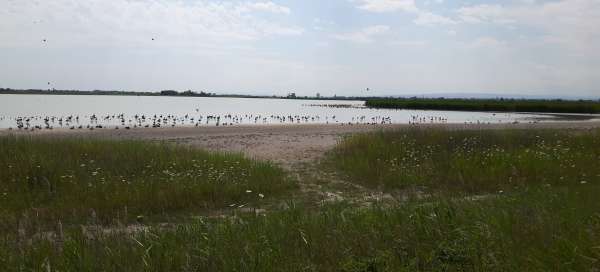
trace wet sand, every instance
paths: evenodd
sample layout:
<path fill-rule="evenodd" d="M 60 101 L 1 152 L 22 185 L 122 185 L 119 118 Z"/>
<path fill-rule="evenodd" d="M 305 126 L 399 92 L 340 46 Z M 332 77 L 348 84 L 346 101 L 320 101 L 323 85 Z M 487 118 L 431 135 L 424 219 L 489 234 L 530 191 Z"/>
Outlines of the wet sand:
<path fill-rule="evenodd" d="M 525 123 L 513 124 L 448 124 L 408 125 L 404 124 L 388 125 L 269 125 L 247 126 L 217 127 L 190 127 L 121 129 L 117 130 L 113 129 L 77 130 L 62 129 L 30 131 L 8 130 L 0 130 L 0 136 L 9 134 L 24 135 L 32 135 L 48 137 L 86 137 L 106 139 L 137 139 L 167 142 L 188 145 L 215 151 L 232 152 L 241 152 L 250 157 L 263 160 L 270 160 L 290 170 L 303 164 L 317 161 L 325 155 L 327 151 L 334 147 L 338 140 L 348 135 L 380 130 L 401 129 L 407 129 L 412 127 L 456 130 L 471 129 L 534 129 L 538 128 L 575 129 L 591 129 L 600 128 L 600 121 L 571 121 L 564 122 Z"/>

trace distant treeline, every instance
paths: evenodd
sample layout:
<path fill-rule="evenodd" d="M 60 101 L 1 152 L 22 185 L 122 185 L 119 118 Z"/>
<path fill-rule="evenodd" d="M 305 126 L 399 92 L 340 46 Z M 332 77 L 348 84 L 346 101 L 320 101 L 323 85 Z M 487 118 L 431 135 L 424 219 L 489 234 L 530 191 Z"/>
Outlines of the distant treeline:
<path fill-rule="evenodd" d="M 200 97 L 217 96 L 213 93 L 201 92 L 194 92 L 190 90 L 182 92 L 171 90 L 166 90 L 159 92 L 138 92 L 128 91 L 106 90 L 83 91 L 79 90 L 59 90 L 53 89 L 51 90 L 33 89 L 20 90 L 7 88 L 0 88 L 0 94 L 37 94 L 60 95 L 113 95 L 136 96 L 187 96 Z"/>
<path fill-rule="evenodd" d="M 582 100 L 575 101 L 567 100 L 540 100 L 510 99 L 443 99 L 445 98 L 429 99 L 414 98 L 406 99 L 401 98 L 395 99 L 390 98 L 388 99 L 369 99 L 365 102 L 367 107 L 378 108 L 408 109 L 431 110 L 479 111 L 518 112 L 534 112 L 557 113 L 580 113 L 585 114 L 600 113 L 600 101 Z"/>
<path fill-rule="evenodd" d="M 106 90 L 83 91 L 79 90 L 59 90 L 53 89 L 49 90 L 37 89 L 28 89 L 24 90 L 20 89 L 0 88 L 0 94 L 32 94 L 55 95 L 110 95 L 133 96 L 172 96 L 195 97 L 217 97 L 240 98 L 260 98 L 283 99 L 314 100 L 363 100 L 368 98 L 363 97 L 341 96 L 337 96 L 325 97 L 318 94 L 315 96 L 298 96 L 294 93 L 291 93 L 284 96 L 279 96 L 273 95 L 269 96 L 263 95 L 252 95 L 230 94 L 220 94 L 201 91 L 202 92 L 197 92 L 189 90 L 181 92 L 174 90 L 165 90 L 158 92 L 138 92 L 128 91 Z M 376 97 L 368 97 L 372 99 Z"/>

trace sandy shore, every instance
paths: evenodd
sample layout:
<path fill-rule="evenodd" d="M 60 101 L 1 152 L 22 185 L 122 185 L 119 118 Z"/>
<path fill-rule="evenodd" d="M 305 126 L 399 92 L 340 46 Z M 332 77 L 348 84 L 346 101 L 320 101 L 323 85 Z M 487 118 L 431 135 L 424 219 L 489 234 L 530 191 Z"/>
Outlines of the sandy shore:
<path fill-rule="evenodd" d="M 187 127 L 165 128 L 141 128 L 128 130 L 122 129 L 74 130 L 60 129 L 29 132 L 14 130 L 0 130 L 0 136 L 9 134 L 26 135 L 35 135 L 49 137 L 88 137 L 110 139 L 138 139 L 169 142 L 188 145 L 216 151 L 233 152 L 240 152 L 254 158 L 272 161 L 288 169 L 293 168 L 303 163 L 313 162 L 319 159 L 336 144 L 338 140 L 347 135 L 378 130 L 401 129 L 406 129 L 414 126 L 402 124 L 396 125 L 271 125 L 220 127 Z M 527 123 L 515 124 L 487 124 L 483 125 L 445 124 L 419 125 L 420 128 L 459 129 L 522 129 L 545 128 L 570 129 L 587 129 L 600 128 L 600 121 L 572 121 L 570 122 L 550 122 L 531 124 Z"/>

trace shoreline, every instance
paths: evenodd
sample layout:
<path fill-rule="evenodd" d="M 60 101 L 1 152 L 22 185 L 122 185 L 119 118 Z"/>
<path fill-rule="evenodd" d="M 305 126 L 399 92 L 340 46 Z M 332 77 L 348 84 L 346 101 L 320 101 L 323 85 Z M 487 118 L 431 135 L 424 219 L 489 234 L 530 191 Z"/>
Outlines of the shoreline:
<path fill-rule="evenodd" d="M 342 123 L 328 124 L 243 124 L 232 126 L 192 126 L 160 127 L 156 128 L 148 127 L 140 127 L 127 129 L 123 128 L 117 129 L 112 128 L 90 129 L 86 128 L 78 129 L 70 129 L 66 127 L 49 129 L 24 130 L 4 128 L 0 128 L 0 135 L 13 134 L 27 134 L 36 135 L 59 134 L 113 134 L 117 135 L 130 134 L 151 134 L 155 132 L 161 133 L 168 132 L 200 132 L 217 133 L 221 132 L 282 131 L 291 131 L 303 129 L 313 130 L 316 129 L 322 130 L 361 131 L 365 129 L 375 130 L 380 129 L 425 128 L 452 129 L 530 129 L 539 128 L 543 129 L 584 128 L 600 128 L 600 119 L 571 120 L 558 119 L 549 121 L 531 122 L 507 123 L 432 123 L 407 124 L 403 123 L 393 124 L 348 124 Z"/>
<path fill-rule="evenodd" d="M 251 158 L 273 162 L 290 171 L 308 163 L 313 163 L 321 159 L 344 137 L 352 134 L 373 132 L 381 130 L 426 129 L 466 130 L 511 129 L 572 129 L 577 130 L 596 129 L 600 128 L 600 121 L 570 121 L 568 122 L 551 122 L 507 124 L 431 124 L 411 125 L 407 124 L 365 125 L 313 124 L 279 125 L 258 125 L 215 127 L 136 128 L 128 130 L 122 129 L 96 129 L 92 130 L 84 129 L 78 130 L 62 129 L 27 131 L 11 130 L 5 129 L 0 131 L 0 136 L 16 135 L 21 136 L 50 137 L 71 137 L 94 138 L 110 140 L 145 140 L 163 143 L 170 143 L 204 149 L 210 151 L 233 153 L 241 153 Z"/>

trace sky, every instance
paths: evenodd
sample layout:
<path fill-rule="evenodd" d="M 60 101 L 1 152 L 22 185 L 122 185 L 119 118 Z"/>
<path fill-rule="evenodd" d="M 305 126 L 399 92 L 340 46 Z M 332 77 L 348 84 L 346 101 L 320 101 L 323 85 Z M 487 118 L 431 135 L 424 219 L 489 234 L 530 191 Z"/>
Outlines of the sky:
<path fill-rule="evenodd" d="M 158 91 L 167 89 L 246 94 L 284 94 L 295 91 L 298 95 L 415 95 L 457 93 L 480 93 L 514 95 L 580 96 L 600 97 L 600 0 L 322 0 L 220 1 L 198 0 L 0 0 L 0 88 L 44 88 L 94 90 Z"/>

